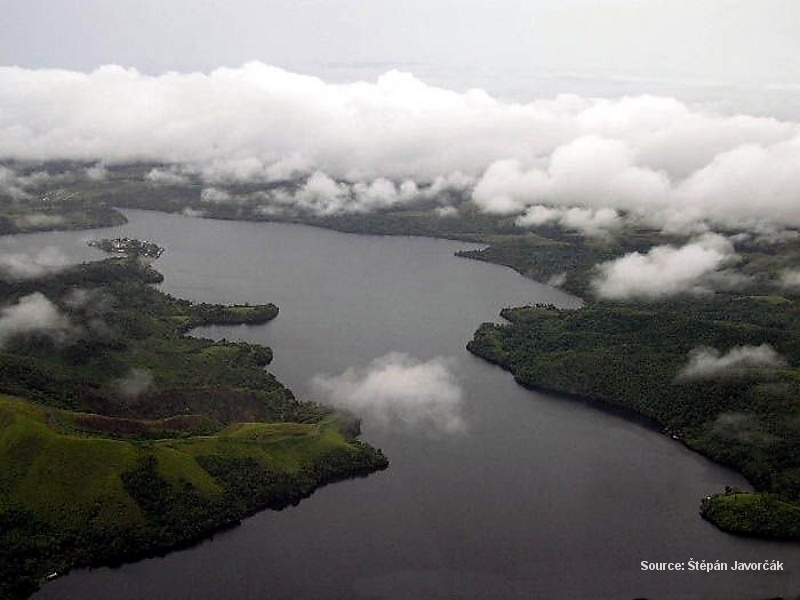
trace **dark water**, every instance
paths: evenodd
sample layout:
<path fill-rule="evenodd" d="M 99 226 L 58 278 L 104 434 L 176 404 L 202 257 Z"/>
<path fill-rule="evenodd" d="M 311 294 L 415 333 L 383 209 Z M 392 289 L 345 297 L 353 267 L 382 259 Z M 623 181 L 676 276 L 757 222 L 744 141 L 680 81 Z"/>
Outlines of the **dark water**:
<path fill-rule="evenodd" d="M 699 498 L 728 484 L 746 486 L 740 477 L 690 452 L 663 435 L 584 406 L 523 390 L 508 374 L 468 354 L 463 347 L 480 321 L 493 320 L 501 307 L 538 301 L 575 307 L 577 300 L 521 277 L 507 269 L 452 256 L 463 244 L 435 240 L 347 235 L 299 226 L 209 221 L 133 211 L 130 224 L 112 233 L 156 240 L 168 248 L 156 265 L 166 275 L 165 291 L 200 301 L 277 303 L 282 310 L 277 320 L 260 327 L 207 328 L 201 334 L 259 341 L 275 348 L 274 372 L 301 397 L 321 399 L 310 380 L 317 374 L 336 375 L 392 352 L 403 352 L 422 362 L 444 356 L 464 396 L 460 413 L 468 432 L 448 435 L 429 428 L 401 427 L 389 429 L 372 420 L 364 421 L 364 437 L 385 450 L 392 462 L 387 472 L 322 488 L 298 506 L 279 512 L 266 511 L 194 548 L 115 569 L 79 570 L 46 586 L 35 598 L 326 599 L 495 598 L 608 599 L 641 597 L 747 599 L 800 594 L 800 546 L 744 540 L 722 534 L 698 517 Z M 640 561 L 690 561 L 784 561 L 783 573 L 642 572 Z M 2 253 L 57 244 L 77 259 L 100 256 L 81 244 L 87 233 L 56 233 L 0 239 Z"/>

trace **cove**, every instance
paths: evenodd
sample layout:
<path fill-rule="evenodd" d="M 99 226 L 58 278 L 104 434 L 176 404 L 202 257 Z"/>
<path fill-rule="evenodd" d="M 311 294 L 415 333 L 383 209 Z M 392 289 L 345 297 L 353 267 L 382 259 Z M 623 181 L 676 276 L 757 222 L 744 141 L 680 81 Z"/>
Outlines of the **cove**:
<path fill-rule="evenodd" d="M 796 594 L 800 589 L 799 546 L 735 538 L 718 531 L 698 517 L 698 499 L 727 485 L 747 486 L 740 477 L 689 451 L 666 436 L 582 404 L 531 392 L 516 385 L 509 374 L 468 354 L 464 347 L 481 321 L 494 320 L 502 307 L 538 302 L 577 307 L 578 300 L 500 267 L 452 256 L 466 244 L 440 240 L 350 235 L 295 225 L 214 221 L 130 210 L 128 225 L 100 231 L 51 233 L 3 238 L 2 252 L 57 245 L 78 259 L 101 256 L 82 242 L 89 237 L 126 236 L 153 240 L 167 249 L 155 266 L 165 275 L 164 291 L 196 301 L 243 303 L 275 302 L 280 308 L 280 317 L 263 327 L 208 327 L 197 334 L 265 343 L 276 355 L 270 369 L 300 397 L 325 401 L 311 381 L 315 375 L 336 376 L 350 368 L 362 369 L 375 359 L 396 351 L 422 361 L 444 357 L 462 393 L 460 413 L 467 430 L 453 435 L 422 427 L 385 425 L 364 419 L 363 438 L 384 450 L 392 463 L 386 472 L 325 487 L 295 507 L 279 512 L 265 511 L 195 547 L 118 568 L 74 572 L 45 586 L 35 598 L 389 598 L 757 598 Z M 687 563 L 691 560 L 734 564 L 778 560 L 786 566 L 783 572 L 643 571 L 641 563 Z"/>

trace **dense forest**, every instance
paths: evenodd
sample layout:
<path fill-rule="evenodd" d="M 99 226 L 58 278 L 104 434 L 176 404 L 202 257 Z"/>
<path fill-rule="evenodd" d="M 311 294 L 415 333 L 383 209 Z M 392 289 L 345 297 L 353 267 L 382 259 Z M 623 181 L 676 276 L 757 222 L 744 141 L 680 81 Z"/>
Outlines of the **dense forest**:
<path fill-rule="evenodd" d="M 214 182 L 213 187 L 198 176 L 153 164 L 109 166 L 103 182 L 63 176 L 87 165 L 14 165 L 32 172 L 45 168 L 61 177 L 57 195 L 43 188 L 38 193 L 63 202 L 65 209 L 83 201 L 88 211 L 140 208 L 222 219 L 265 220 L 303 223 L 353 233 L 442 237 L 484 244 L 484 248 L 458 253 L 464 257 L 505 265 L 528 277 L 557 286 L 584 299 L 584 306 L 576 311 L 537 306 L 504 310 L 506 325 L 483 324 L 469 344 L 470 351 L 507 369 L 525 386 L 559 392 L 569 399 L 588 402 L 659 428 L 712 459 L 734 467 L 748 477 L 758 493 L 748 494 L 729 489 L 697 502 L 702 514 L 721 528 L 740 534 L 800 539 L 800 437 L 798 288 L 781 285 L 780 274 L 800 265 L 800 237 L 793 231 L 716 230 L 731 248 L 731 261 L 706 288 L 647 298 L 609 300 L 597 292 L 599 268 L 627 256 L 644 256 L 656 248 L 677 249 L 697 238 L 698 232 L 668 233 L 628 220 L 619 228 L 601 235 L 590 235 L 552 223 L 522 226 L 511 216 L 486 214 L 471 202 L 467 192 L 455 189 L 434 190 L 422 183 L 416 200 L 372 210 L 327 211 L 287 201 L 304 183 L 301 179 L 258 183 Z M 25 202 L 17 200 L 15 214 L 6 213 L 6 219 L 24 224 Z M 690 371 L 703 361 L 731 367 L 704 373 Z M 174 174 L 174 181 L 155 182 L 149 175 L 158 169 Z M 184 330 L 201 322 L 184 311 L 180 324 Z"/>
<path fill-rule="evenodd" d="M 294 503 L 325 483 L 387 467 L 387 460 L 379 451 L 356 439 L 359 429 L 357 419 L 298 399 L 263 368 L 271 359 L 270 349 L 242 342 L 215 341 L 184 336 L 194 326 L 216 323 L 265 323 L 279 314 L 275 305 L 229 306 L 193 303 L 168 296 L 149 285 L 160 280 L 160 274 L 131 256 L 82 265 L 39 278 L 0 281 L 3 326 L 0 334 L 0 597 L 27 597 L 52 572 L 62 573 L 76 566 L 107 564 L 161 552 L 189 543 L 258 510 Z"/>
<path fill-rule="evenodd" d="M 576 311 L 563 311 L 546 305 L 503 310 L 508 324 L 483 324 L 467 347 L 472 352 L 511 371 L 519 383 L 532 388 L 556 391 L 645 417 L 695 449 L 720 462 L 736 467 L 760 490 L 775 494 L 789 502 L 800 502 L 800 430 L 797 401 L 800 390 L 800 371 L 784 362 L 768 368 L 742 365 L 723 374 L 708 373 L 694 376 L 686 373 L 688 359 L 697 348 L 728 348 L 745 345 L 760 348 L 767 344 L 782 356 L 800 356 L 800 307 L 787 300 L 784 310 L 775 312 L 773 303 L 759 298 L 718 298 L 704 302 L 678 301 L 653 307 L 649 305 L 592 304 Z M 794 522 L 788 530 L 773 527 L 764 534 L 795 537 L 800 533 L 800 522 Z"/>

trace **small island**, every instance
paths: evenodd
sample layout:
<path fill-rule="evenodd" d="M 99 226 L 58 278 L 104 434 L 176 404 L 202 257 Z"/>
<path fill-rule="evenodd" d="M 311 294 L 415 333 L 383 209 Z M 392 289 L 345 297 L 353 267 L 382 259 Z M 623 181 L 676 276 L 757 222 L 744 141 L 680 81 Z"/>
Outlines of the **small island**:
<path fill-rule="evenodd" d="M 353 233 L 447 238 L 485 245 L 457 253 L 466 258 L 508 266 L 526 277 L 554 285 L 583 299 L 583 306 L 575 311 L 543 305 L 505 309 L 506 324 L 486 323 L 476 331 L 468 350 L 509 370 L 521 385 L 560 393 L 566 399 L 585 402 L 655 427 L 684 445 L 742 473 L 756 489 L 751 494 L 709 489 L 707 498 L 697 498 L 701 515 L 725 531 L 750 536 L 800 540 L 800 286 L 781 285 L 781 273 L 796 271 L 800 260 L 800 236 L 795 229 L 773 236 L 729 228 L 716 232 L 730 243 L 736 263 L 712 274 L 719 279 L 705 292 L 623 300 L 598 298 L 594 286 L 601 265 L 632 255 L 646 255 L 656 248 L 680 248 L 693 240 L 696 234 L 660 231 L 632 221 L 605 236 L 589 235 L 552 223 L 521 227 L 514 216 L 484 213 L 464 192 L 451 191 L 371 212 L 316 214 L 297 207 L 269 204 L 261 192 L 295 193 L 303 179 L 219 186 L 230 198 L 212 202 L 203 199 L 201 178 L 155 184 L 147 177 L 151 169 L 168 165 L 132 164 L 109 166 L 105 181 L 68 185 L 43 208 L 27 201 L 0 210 L 0 231 L 17 232 L 59 223 L 86 226 L 79 214 L 125 218 L 117 209 L 151 210 L 196 215 L 207 218 L 300 223 Z M 703 350 L 718 358 L 743 347 L 749 351 L 766 347 L 781 359 L 767 370 L 739 369 L 720 377 L 695 378 L 679 377 L 694 351 Z M 197 312 L 177 317 L 182 332 L 200 323 Z M 161 275 L 139 262 L 141 275 L 155 284 Z M 446 202 L 446 219 L 440 210 Z"/>
<path fill-rule="evenodd" d="M 91 240 L 87 241 L 87 245 L 97 248 L 107 253 L 118 254 L 156 259 L 160 257 L 164 251 L 164 248 L 151 241 L 134 239 L 126 237 L 118 238 L 107 238 Z"/>

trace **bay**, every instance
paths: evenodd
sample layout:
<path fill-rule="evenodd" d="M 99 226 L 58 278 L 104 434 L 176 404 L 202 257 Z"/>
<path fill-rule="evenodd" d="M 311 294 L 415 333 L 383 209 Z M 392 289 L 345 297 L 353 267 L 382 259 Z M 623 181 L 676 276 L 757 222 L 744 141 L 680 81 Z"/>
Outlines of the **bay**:
<path fill-rule="evenodd" d="M 349 369 L 357 376 L 365 374 L 374 360 L 403 354 L 412 364 L 444 364 L 462 398 L 456 408 L 465 428 L 451 433 L 428 423 L 382 422 L 372 414 L 364 416 L 363 437 L 386 452 L 392 462 L 388 471 L 324 487 L 298 505 L 280 512 L 264 511 L 190 549 L 116 568 L 75 571 L 45 586 L 35 599 L 242 598 L 361 598 L 380 599 L 431 598 L 760 598 L 798 594 L 800 546 L 742 539 L 719 532 L 698 516 L 699 498 L 729 485 L 748 487 L 740 476 L 708 461 L 662 434 L 580 404 L 517 387 L 509 374 L 470 355 L 464 347 L 481 321 L 496 320 L 501 307 L 537 302 L 577 307 L 579 300 L 500 267 L 453 256 L 468 244 L 432 239 L 351 235 L 296 225 L 215 221 L 129 210 L 129 225 L 92 232 L 59 232 L 0 238 L 0 252 L 23 252 L 55 245 L 78 261 L 101 256 L 83 242 L 89 237 L 126 235 L 156 241 L 167 249 L 155 265 L 165 276 L 164 291 L 200 302 L 275 302 L 282 309 L 277 320 L 260 327 L 206 327 L 195 334 L 259 342 L 273 347 L 276 357 L 270 369 L 300 397 L 325 401 L 325 392 L 312 382 L 315 376 L 339 377 Z M 643 571 L 641 562 L 686 562 L 783 560 L 784 572 Z"/>

